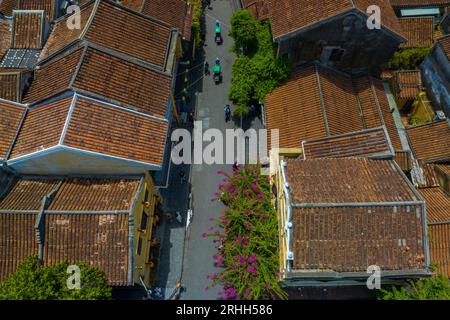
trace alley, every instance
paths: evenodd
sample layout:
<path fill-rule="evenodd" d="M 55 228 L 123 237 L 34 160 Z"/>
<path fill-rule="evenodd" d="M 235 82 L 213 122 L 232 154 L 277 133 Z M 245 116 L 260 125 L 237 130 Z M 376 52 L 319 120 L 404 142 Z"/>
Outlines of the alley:
<path fill-rule="evenodd" d="M 217 187 L 222 178 L 216 172 L 220 170 L 230 171 L 230 165 L 192 165 L 192 190 L 193 218 L 186 234 L 186 240 L 182 279 L 184 290 L 181 299 L 215 299 L 218 295 L 219 288 L 204 290 L 209 283 L 205 276 L 218 270 L 213 265 L 212 257 L 216 252 L 211 238 L 202 238 L 201 233 L 206 232 L 211 223 L 209 218 L 218 216 L 224 208 L 220 203 L 210 201 L 213 197 Z M 223 82 L 218 85 L 214 84 L 211 74 L 203 79 L 203 91 L 198 93 L 196 109 L 196 121 L 203 121 L 203 129 L 214 128 L 224 131 L 236 127 L 232 121 L 225 124 L 223 108 L 229 101 L 227 95 L 231 82 L 231 73 L 235 55 L 230 51 L 233 41 L 228 35 L 230 19 L 235 8 L 231 0 L 218 0 L 210 2 L 212 9 L 205 9 L 206 38 L 204 50 L 206 59 L 211 67 L 216 57 L 221 60 L 223 72 Z M 223 45 L 219 46 L 214 42 L 214 25 L 216 18 L 222 22 Z"/>

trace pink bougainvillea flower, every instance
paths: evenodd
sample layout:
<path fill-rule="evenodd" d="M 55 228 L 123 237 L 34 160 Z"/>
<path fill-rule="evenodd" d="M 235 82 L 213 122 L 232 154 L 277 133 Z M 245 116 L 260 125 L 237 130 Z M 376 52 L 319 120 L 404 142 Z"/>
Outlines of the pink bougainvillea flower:
<path fill-rule="evenodd" d="M 252 183 L 251 187 L 253 191 L 255 191 L 259 188 L 258 187 L 256 183 Z"/>
<path fill-rule="evenodd" d="M 201 235 L 202 238 L 206 238 L 207 235 L 206 232 L 203 232 Z"/>
<path fill-rule="evenodd" d="M 250 267 L 247 267 L 247 271 L 252 274 L 255 274 L 256 273 L 256 269 L 252 266 L 248 266 Z"/>

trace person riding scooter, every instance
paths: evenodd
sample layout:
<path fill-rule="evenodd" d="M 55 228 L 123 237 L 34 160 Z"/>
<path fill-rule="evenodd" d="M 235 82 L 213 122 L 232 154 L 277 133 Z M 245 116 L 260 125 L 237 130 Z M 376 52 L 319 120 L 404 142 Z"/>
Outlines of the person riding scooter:
<path fill-rule="evenodd" d="M 229 104 L 227 104 L 224 109 L 225 117 L 225 121 L 228 122 L 231 118 L 231 109 Z"/>

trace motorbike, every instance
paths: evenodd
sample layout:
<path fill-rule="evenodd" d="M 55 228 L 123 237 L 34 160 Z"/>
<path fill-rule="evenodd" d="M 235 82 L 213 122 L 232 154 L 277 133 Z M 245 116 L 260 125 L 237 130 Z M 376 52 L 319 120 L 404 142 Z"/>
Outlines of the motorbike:
<path fill-rule="evenodd" d="M 216 21 L 215 28 L 215 41 L 217 45 L 221 45 L 223 41 L 223 39 L 221 35 L 221 25 L 219 21 Z"/>
<path fill-rule="evenodd" d="M 216 59 L 215 66 L 214 64 L 213 71 L 213 78 L 216 85 L 220 83 L 222 80 L 222 75 L 220 61 L 219 59 Z"/>

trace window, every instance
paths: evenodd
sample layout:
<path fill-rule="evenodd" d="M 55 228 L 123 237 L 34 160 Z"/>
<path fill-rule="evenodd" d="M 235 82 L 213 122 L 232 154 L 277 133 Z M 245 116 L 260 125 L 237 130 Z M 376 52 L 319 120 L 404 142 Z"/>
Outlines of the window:
<path fill-rule="evenodd" d="M 146 230 L 147 228 L 148 216 L 143 209 L 142 214 L 140 226 L 139 230 Z"/>
<path fill-rule="evenodd" d="M 137 254 L 140 255 L 141 255 L 142 247 L 142 239 L 139 237 L 137 248 Z"/>
<path fill-rule="evenodd" d="M 341 61 L 342 58 L 344 53 L 344 50 L 338 48 L 334 48 L 336 49 L 333 49 L 330 55 L 329 60 L 329 61 L 336 62 Z"/>

